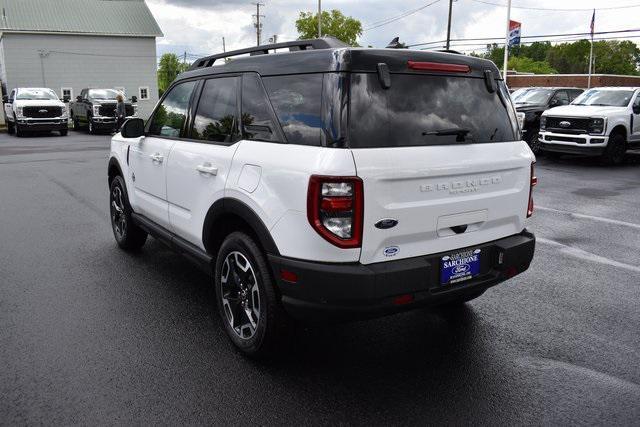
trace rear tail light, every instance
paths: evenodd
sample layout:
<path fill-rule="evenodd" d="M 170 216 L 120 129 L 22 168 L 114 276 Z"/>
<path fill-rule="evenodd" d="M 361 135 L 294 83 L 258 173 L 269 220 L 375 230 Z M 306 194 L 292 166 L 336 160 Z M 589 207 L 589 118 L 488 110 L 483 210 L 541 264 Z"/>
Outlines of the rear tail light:
<path fill-rule="evenodd" d="M 535 170 L 534 168 L 535 162 L 531 162 L 530 184 L 529 198 L 528 205 L 527 214 L 527 218 L 531 217 L 534 211 L 534 204 L 533 197 L 532 192 L 533 194 L 533 188 L 537 185 L 538 181 L 538 180 L 535 174 Z"/>
<path fill-rule="evenodd" d="M 324 239 L 341 248 L 356 248 L 361 246 L 363 215 L 363 187 L 362 180 L 357 177 L 338 177 L 311 175 L 309 182 L 307 204 L 307 216 L 311 225 Z"/>

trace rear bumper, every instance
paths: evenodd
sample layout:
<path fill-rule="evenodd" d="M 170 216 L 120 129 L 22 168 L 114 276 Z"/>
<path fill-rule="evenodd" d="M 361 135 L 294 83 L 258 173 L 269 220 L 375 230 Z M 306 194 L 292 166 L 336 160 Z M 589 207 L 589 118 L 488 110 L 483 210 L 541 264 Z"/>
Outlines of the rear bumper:
<path fill-rule="evenodd" d="M 316 263 L 271 255 L 269 257 L 282 298 L 283 305 L 289 314 L 300 320 L 315 321 L 345 320 L 376 317 L 422 306 L 443 304 L 455 299 L 486 289 L 527 270 L 533 257 L 535 245 L 535 236 L 525 230 L 520 234 L 469 248 L 482 250 L 480 275 L 475 278 L 458 284 L 441 286 L 440 281 L 440 259 L 451 252 L 366 265 L 357 263 L 347 264 Z M 295 284 L 281 279 L 281 269 L 295 273 L 298 279 Z M 398 304 L 397 297 L 406 295 L 402 304 Z"/>

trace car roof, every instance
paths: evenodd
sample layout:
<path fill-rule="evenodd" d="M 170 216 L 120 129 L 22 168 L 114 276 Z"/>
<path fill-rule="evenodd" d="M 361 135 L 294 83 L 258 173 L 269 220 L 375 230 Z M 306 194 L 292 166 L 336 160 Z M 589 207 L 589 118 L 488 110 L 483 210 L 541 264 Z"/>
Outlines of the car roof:
<path fill-rule="evenodd" d="M 444 74 L 440 72 L 432 72 L 416 71 L 409 68 L 408 61 L 445 63 L 470 66 L 470 72 L 464 74 L 447 72 L 446 75 L 459 76 L 484 77 L 485 70 L 490 70 L 496 79 L 501 79 L 500 73 L 494 63 L 484 59 L 452 53 L 403 49 L 381 49 L 349 47 L 334 39 L 341 45 L 331 43 L 319 44 L 319 48 L 308 48 L 279 53 L 268 53 L 272 49 L 297 47 L 296 43 L 312 43 L 327 40 L 317 39 L 262 46 L 207 57 L 197 60 L 189 70 L 179 75 L 177 80 L 210 75 L 229 73 L 255 72 L 264 76 L 290 74 L 337 72 L 376 72 L 378 64 L 385 63 L 391 73 L 428 74 Z M 237 57 L 236 52 L 251 55 Z M 218 60 L 229 57 L 228 62 Z"/>
<path fill-rule="evenodd" d="M 636 90 L 640 89 L 640 87 L 636 87 L 628 86 L 630 87 L 620 86 L 613 86 L 605 87 L 607 86 L 604 86 L 600 87 L 594 87 L 590 89 L 596 89 L 615 90 Z"/>

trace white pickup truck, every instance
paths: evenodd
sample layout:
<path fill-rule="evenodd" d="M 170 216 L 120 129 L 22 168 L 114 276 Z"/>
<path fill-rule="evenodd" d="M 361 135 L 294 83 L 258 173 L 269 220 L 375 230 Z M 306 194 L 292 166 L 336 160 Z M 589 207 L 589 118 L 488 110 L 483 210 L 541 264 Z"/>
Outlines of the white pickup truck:
<path fill-rule="evenodd" d="M 585 91 L 569 105 L 550 109 L 543 113 L 540 124 L 540 134 L 541 150 L 548 154 L 557 155 L 562 153 L 598 156 L 607 164 L 619 164 L 623 162 L 626 150 L 640 146 L 640 87 L 600 87 Z"/>
<path fill-rule="evenodd" d="M 14 133 L 18 136 L 23 136 L 26 132 L 33 131 L 59 131 L 62 136 L 67 135 L 68 129 L 68 116 L 65 104 L 60 100 L 55 92 L 48 88 L 16 88 L 11 91 L 9 96 L 3 98 L 4 104 L 5 119 L 9 135 Z"/>

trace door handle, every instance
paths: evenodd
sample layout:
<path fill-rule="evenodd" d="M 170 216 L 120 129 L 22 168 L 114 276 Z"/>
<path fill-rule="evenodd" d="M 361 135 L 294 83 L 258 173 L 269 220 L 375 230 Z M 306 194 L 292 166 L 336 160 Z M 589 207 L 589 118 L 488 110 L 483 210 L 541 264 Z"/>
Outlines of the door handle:
<path fill-rule="evenodd" d="M 196 166 L 196 170 L 201 173 L 203 174 L 207 174 L 212 176 L 216 176 L 218 171 L 218 168 L 213 166 L 208 162 L 203 163 L 203 164 Z"/>
<path fill-rule="evenodd" d="M 151 158 L 153 162 L 162 163 L 164 158 L 160 153 L 155 153 L 151 155 L 150 154 L 150 159 Z"/>

